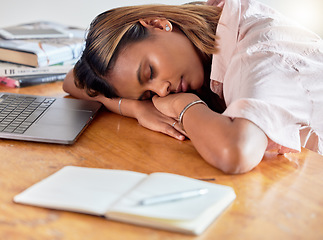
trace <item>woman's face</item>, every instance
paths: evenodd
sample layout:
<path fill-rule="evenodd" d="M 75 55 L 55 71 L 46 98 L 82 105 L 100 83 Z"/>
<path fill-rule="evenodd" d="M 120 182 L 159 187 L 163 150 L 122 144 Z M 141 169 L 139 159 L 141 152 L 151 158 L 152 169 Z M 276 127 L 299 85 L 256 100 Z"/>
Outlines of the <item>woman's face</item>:
<path fill-rule="evenodd" d="M 131 99 L 149 99 L 152 95 L 156 94 L 162 97 L 172 93 L 185 92 L 189 90 L 197 90 L 203 85 L 204 77 L 204 71 L 202 62 L 195 48 L 188 38 L 181 31 L 174 31 L 168 32 L 161 29 L 156 28 L 150 29 L 152 36 L 142 41 L 129 44 L 120 52 L 112 72 L 110 72 L 108 81 L 116 89 L 118 96 Z"/>

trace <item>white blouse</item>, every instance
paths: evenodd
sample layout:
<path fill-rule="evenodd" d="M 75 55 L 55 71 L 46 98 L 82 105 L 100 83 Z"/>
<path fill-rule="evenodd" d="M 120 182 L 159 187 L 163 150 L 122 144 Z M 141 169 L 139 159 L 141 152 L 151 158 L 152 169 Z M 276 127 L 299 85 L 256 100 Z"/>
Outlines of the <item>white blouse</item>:
<path fill-rule="evenodd" d="M 213 55 L 211 78 L 211 89 L 225 100 L 227 108 L 223 114 L 231 118 L 244 118 L 250 120 L 263 130 L 269 139 L 270 148 L 274 146 L 280 152 L 300 151 L 304 147 L 323 154 L 323 41 L 315 34 L 287 19 L 276 11 L 254 0 L 209 0 L 208 4 L 223 7 L 222 14 L 217 29 L 219 52 Z"/>

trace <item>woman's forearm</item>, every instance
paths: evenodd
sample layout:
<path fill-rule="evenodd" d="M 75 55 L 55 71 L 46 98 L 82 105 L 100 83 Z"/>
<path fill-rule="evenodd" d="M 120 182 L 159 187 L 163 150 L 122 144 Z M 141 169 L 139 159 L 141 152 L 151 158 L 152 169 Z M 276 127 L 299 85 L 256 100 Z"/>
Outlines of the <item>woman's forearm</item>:
<path fill-rule="evenodd" d="M 183 125 L 193 144 L 204 159 L 212 165 L 228 173 L 243 173 L 249 171 L 259 164 L 265 152 L 267 145 L 267 136 L 256 125 L 248 120 L 239 118 L 233 119 L 233 120 L 226 116 L 214 112 L 202 104 L 200 104 L 193 107 L 186 112 L 183 118 Z"/>
<path fill-rule="evenodd" d="M 196 149 L 207 162 L 227 173 L 241 173 L 249 171 L 259 164 L 265 152 L 268 143 L 267 138 L 263 131 L 254 124 L 248 120 L 239 118 L 233 119 L 221 114 L 216 113 L 203 104 L 194 104 L 185 111 L 182 120 L 182 126 L 191 140 Z M 191 103 L 200 100 L 195 94 L 175 94 L 171 96 L 163 98 L 154 98 L 154 102 L 160 111 L 170 116 L 178 117 L 183 109 Z"/>
<path fill-rule="evenodd" d="M 64 80 L 63 85 L 63 90 L 68 93 L 74 97 L 82 99 L 93 100 L 97 100 L 94 98 L 92 98 L 86 94 L 85 90 L 77 88 L 74 81 L 74 77 L 73 70 L 70 70 L 67 74 Z"/>
<path fill-rule="evenodd" d="M 81 89 L 77 88 L 74 82 L 74 77 L 73 70 L 71 70 L 66 76 L 63 83 L 63 90 L 73 96 L 77 98 L 89 100 L 101 102 L 106 108 L 115 113 L 125 115 L 123 116 L 131 117 L 135 117 L 133 110 L 138 101 L 134 100 L 122 99 L 120 103 L 120 98 L 111 99 L 106 97 L 102 95 L 99 95 L 95 97 L 91 97 L 86 93 L 84 89 Z"/>

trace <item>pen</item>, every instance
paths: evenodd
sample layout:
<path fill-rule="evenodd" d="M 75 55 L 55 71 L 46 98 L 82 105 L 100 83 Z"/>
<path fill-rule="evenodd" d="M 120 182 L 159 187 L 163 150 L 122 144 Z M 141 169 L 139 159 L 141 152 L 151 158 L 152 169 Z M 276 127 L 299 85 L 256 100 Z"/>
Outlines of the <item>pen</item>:
<path fill-rule="evenodd" d="M 208 193 L 208 189 L 204 188 L 200 188 L 202 189 L 197 189 L 180 192 L 173 193 L 169 194 L 161 195 L 144 199 L 139 202 L 139 205 L 149 205 L 163 203 L 182 200 L 189 198 L 201 196 L 207 193 Z"/>

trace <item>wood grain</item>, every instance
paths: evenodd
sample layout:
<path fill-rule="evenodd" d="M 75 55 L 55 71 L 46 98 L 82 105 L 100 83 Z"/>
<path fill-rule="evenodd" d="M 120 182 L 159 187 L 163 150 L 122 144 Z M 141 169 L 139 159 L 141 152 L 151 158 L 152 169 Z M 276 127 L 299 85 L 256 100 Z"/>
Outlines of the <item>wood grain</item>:
<path fill-rule="evenodd" d="M 209 165 L 202 159 L 188 140 L 181 142 L 159 133 L 150 131 L 138 125 L 137 120 L 126 118 L 103 109 L 74 145 L 60 145 L 8 140 L 0 139 L 0 239 L 116 239 L 138 240 L 149 239 L 249 239 L 323 239 L 323 173 L 323 157 L 304 148 L 302 153 L 267 157 L 250 173 L 239 175 L 227 175 Z M 231 186 L 235 189 L 237 197 L 233 204 L 215 221 L 203 235 L 196 237 L 131 225 L 107 220 L 103 218 L 82 214 L 20 205 L 12 202 L 13 197 L 20 192 L 66 165 L 115 169 L 122 169 L 148 173 L 161 171 L 184 175 L 194 178 L 213 178 L 212 182 Z M 0 91 L 24 93 L 62 97 L 66 96 L 60 82 L 19 89 L 10 89 L 0 86 Z"/>

